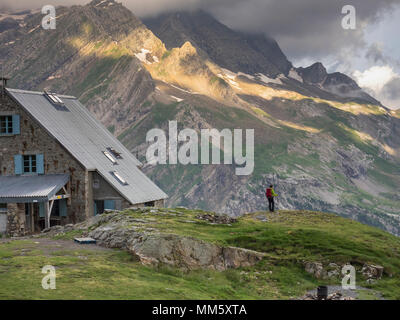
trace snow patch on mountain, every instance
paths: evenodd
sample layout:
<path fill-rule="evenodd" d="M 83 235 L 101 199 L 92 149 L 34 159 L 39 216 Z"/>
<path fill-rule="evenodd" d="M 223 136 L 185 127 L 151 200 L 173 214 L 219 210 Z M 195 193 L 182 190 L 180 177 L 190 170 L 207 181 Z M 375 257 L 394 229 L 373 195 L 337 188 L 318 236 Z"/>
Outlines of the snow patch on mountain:
<path fill-rule="evenodd" d="M 281 85 L 282 83 L 281 78 L 285 76 L 284 75 L 280 75 L 276 78 L 271 78 L 261 73 L 256 74 L 256 75 L 258 79 L 266 84 L 272 83 L 279 84 Z"/>
<path fill-rule="evenodd" d="M 140 53 L 135 53 L 135 56 L 142 62 L 146 64 L 150 64 L 153 62 L 148 61 L 147 58 L 147 54 L 151 52 L 152 51 L 142 48 Z"/>
<path fill-rule="evenodd" d="M 289 72 L 288 77 L 298 81 L 302 83 L 303 83 L 303 78 L 299 75 L 297 71 L 292 68 Z"/>

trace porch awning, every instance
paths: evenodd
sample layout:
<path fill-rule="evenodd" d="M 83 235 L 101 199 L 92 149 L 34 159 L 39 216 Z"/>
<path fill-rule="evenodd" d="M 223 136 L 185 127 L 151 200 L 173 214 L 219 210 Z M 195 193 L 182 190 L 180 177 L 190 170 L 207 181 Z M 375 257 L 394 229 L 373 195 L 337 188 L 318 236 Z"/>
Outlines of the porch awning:
<path fill-rule="evenodd" d="M 69 180 L 69 174 L 55 174 L 51 175 L 43 175 L 21 176 L 0 176 L 0 203 L 20 203 L 43 202 L 48 201 L 59 191 L 66 185 Z"/>

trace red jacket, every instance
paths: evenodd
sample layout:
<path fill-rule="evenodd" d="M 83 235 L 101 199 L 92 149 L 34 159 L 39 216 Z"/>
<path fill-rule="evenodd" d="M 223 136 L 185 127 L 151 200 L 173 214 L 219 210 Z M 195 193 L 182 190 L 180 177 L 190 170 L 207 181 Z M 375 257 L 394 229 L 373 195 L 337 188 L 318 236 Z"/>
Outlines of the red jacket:
<path fill-rule="evenodd" d="M 277 195 L 274 190 L 273 188 L 267 188 L 266 191 L 266 196 L 267 198 L 271 198 L 277 196 Z"/>

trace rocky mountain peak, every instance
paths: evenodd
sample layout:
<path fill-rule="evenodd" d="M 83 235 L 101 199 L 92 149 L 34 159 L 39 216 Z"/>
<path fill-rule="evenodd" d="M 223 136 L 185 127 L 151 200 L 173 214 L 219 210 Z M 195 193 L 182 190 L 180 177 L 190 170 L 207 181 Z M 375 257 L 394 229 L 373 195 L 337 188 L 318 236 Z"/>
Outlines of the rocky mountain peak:
<path fill-rule="evenodd" d="M 181 47 L 186 41 L 190 41 L 195 47 L 199 49 L 207 55 L 211 61 L 222 67 L 230 70 L 234 72 L 241 72 L 249 74 L 262 73 L 273 78 L 282 73 L 287 75 L 292 67 L 291 63 L 287 59 L 276 42 L 264 35 L 251 35 L 233 30 L 221 23 L 208 13 L 200 10 L 201 11 L 176 12 L 164 14 L 144 20 L 145 25 L 158 37 L 163 41 L 168 49 L 176 47 Z"/>
<path fill-rule="evenodd" d="M 185 55 L 196 55 L 197 53 L 197 51 L 195 47 L 188 41 L 186 41 L 182 46 L 179 51 Z"/>
<path fill-rule="evenodd" d="M 317 62 L 306 68 L 298 68 L 297 70 L 298 72 L 302 77 L 305 82 L 313 84 L 321 84 L 326 78 L 328 74 L 326 69 L 321 62 Z"/>
<path fill-rule="evenodd" d="M 379 101 L 378 101 L 363 91 L 353 79 L 346 75 L 342 73 L 338 72 L 332 73 L 328 73 L 324 65 L 320 62 L 317 62 L 306 68 L 301 67 L 296 69 L 298 73 L 303 79 L 305 83 L 320 87 L 322 89 L 338 96 L 344 98 L 360 99 L 369 103 L 380 105 Z"/>

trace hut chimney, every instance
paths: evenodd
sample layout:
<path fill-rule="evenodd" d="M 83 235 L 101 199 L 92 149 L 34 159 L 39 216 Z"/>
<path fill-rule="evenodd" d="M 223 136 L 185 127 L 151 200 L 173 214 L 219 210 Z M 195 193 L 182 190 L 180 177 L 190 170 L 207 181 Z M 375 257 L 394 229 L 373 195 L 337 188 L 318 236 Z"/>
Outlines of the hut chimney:
<path fill-rule="evenodd" d="M 9 79 L 9 78 L 2 76 L 0 76 L 0 90 L 3 94 L 5 91 L 6 86 L 7 88 L 7 82 Z"/>

